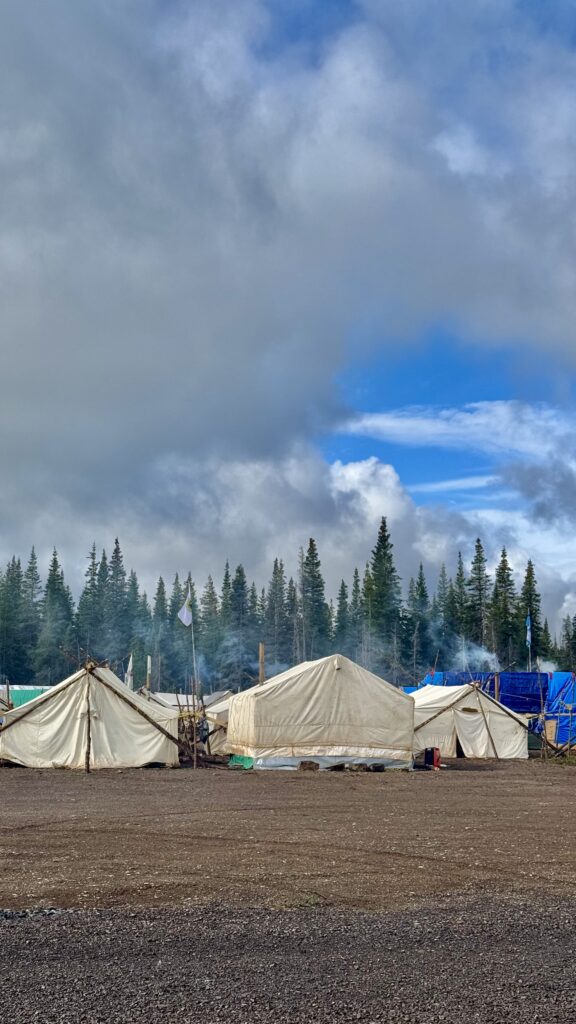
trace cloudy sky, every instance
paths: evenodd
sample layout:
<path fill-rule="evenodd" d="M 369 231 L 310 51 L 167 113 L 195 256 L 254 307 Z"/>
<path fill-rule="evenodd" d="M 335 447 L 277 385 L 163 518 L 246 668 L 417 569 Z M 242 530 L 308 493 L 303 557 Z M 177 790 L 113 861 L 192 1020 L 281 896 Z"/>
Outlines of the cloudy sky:
<path fill-rule="evenodd" d="M 442 560 L 452 569 L 459 546 L 467 556 L 480 532 L 492 560 L 505 542 L 519 571 L 532 554 L 551 617 L 576 609 L 576 440 L 573 404 L 576 376 L 576 14 L 569 0 L 116 0 L 3 0 L 0 9 L 0 512 L 2 557 L 37 546 L 44 561 L 55 543 L 73 585 L 81 579 L 91 541 L 109 547 L 118 533 L 127 560 L 146 581 L 190 569 L 201 586 L 210 570 L 219 580 L 226 557 L 264 584 L 276 553 L 294 569 L 298 547 L 315 535 L 331 589 L 368 558 L 381 514 L 389 516 L 400 572 L 407 578 L 423 559 L 432 581 Z"/>

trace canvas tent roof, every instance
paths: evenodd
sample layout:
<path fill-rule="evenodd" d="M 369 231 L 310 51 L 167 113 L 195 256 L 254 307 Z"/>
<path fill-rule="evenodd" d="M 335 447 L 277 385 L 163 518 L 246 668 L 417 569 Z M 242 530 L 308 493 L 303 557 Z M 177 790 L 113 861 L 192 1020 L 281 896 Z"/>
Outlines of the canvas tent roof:
<path fill-rule="evenodd" d="M 230 699 L 227 741 L 227 752 L 255 759 L 255 767 L 280 767 L 295 766 L 302 760 L 316 761 L 323 765 L 346 762 L 364 763 L 372 761 L 399 767 L 411 765 L 414 705 L 411 698 L 398 689 L 342 655 L 332 655 L 320 660 L 299 665 Z"/>
<path fill-rule="evenodd" d="M 153 705 L 128 689 L 109 668 L 90 666 L 80 670 L 47 692 L 24 705 L 6 713 L 0 732 L 0 759 L 35 768 L 61 767 L 85 768 L 89 736 L 90 740 L 90 768 L 139 767 L 151 763 L 178 764 L 178 714 L 171 709 Z"/>
<path fill-rule="evenodd" d="M 152 701 L 163 706 L 173 708 L 180 711 L 193 709 L 195 699 L 192 694 L 165 692 L 163 691 L 153 691 L 149 693 L 145 690 L 141 690 L 141 695 Z M 230 690 L 219 691 L 214 694 L 208 694 L 201 698 L 196 698 L 199 708 L 205 707 L 206 709 L 215 703 L 220 701 L 231 694 Z"/>
<path fill-rule="evenodd" d="M 414 752 L 418 753 L 428 747 L 438 747 L 443 757 L 456 757 L 458 741 L 466 757 L 511 759 L 528 757 L 528 734 L 526 723 L 516 714 L 481 691 L 480 687 L 470 684 L 458 686 L 444 686 L 428 685 L 421 688 L 410 696 L 415 706 L 414 729 Z"/>

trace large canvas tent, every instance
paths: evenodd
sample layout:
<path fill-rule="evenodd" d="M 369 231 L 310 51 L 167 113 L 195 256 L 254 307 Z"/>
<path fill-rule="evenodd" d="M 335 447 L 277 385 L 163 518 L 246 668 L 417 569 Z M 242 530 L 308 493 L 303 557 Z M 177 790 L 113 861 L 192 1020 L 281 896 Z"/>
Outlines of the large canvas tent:
<path fill-rule="evenodd" d="M 28 703 L 6 713 L 0 731 L 0 759 L 33 768 L 91 768 L 139 767 L 151 763 L 178 764 L 178 713 L 171 709 L 153 705 L 128 689 L 110 669 L 89 665 Z"/>
<path fill-rule="evenodd" d="M 476 684 L 466 684 L 459 686 L 447 686 L 427 685 L 414 692 L 411 696 L 415 706 L 414 729 L 414 754 L 419 753 L 426 748 L 438 747 L 443 757 L 457 757 L 459 743 L 463 756 L 474 758 L 524 759 L 528 757 L 528 730 L 524 720 L 482 691 Z"/>
<path fill-rule="evenodd" d="M 342 763 L 376 763 L 391 767 L 407 767 L 412 765 L 412 750 L 414 707 L 412 699 L 397 688 L 340 654 L 296 666 L 264 683 L 232 697 L 229 706 L 226 748 L 229 753 L 253 759 L 256 768 L 295 767 L 302 761 L 313 761 L 324 767 Z"/>

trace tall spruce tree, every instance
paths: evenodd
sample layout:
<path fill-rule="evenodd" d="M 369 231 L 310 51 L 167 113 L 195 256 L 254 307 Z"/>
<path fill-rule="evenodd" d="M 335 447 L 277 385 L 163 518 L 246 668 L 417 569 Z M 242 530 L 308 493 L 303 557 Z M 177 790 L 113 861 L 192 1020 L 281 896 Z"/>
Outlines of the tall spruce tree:
<path fill-rule="evenodd" d="M 390 648 L 398 633 L 400 624 L 401 594 L 400 579 L 396 571 L 393 558 L 393 546 L 388 529 L 386 518 L 382 516 L 376 544 L 373 550 L 370 564 L 371 592 L 370 625 L 377 647 L 376 654 L 378 666 L 383 668 L 391 663 Z"/>
<path fill-rule="evenodd" d="M 34 670 L 33 660 L 40 630 L 42 587 L 37 558 L 34 546 L 33 545 L 23 578 L 22 585 L 22 640 L 24 647 L 23 663 L 24 681 L 29 681 L 33 678 Z"/>
<path fill-rule="evenodd" d="M 502 548 L 500 560 L 496 569 L 489 618 L 489 631 L 490 647 L 496 654 L 502 669 L 510 669 L 515 662 L 516 657 L 515 644 L 517 633 L 517 595 L 512 570 L 509 563 L 506 548 Z"/>
<path fill-rule="evenodd" d="M 109 566 L 109 573 L 104 605 L 104 625 L 107 649 L 106 656 L 112 666 L 121 672 L 125 669 L 129 655 L 130 637 L 130 624 L 127 597 L 127 577 L 124 565 L 123 557 L 118 538 L 116 538 Z"/>
<path fill-rule="evenodd" d="M 490 578 L 486 570 L 487 562 L 481 540 L 477 538 L 469 575 L 466 584 L 467 597 L 466 604 L 467 639 L 480 647 L 486 648 L 488 641 L 488 631 L 490 592 L 491 583 Z"/>
<path fill-rule="evenodd" d="M 334 627 L 334 645 L 336 652 L 344 654 L 346 656 L 351 656 L 351 637 L 350 608 L 348 598 L 348 589 L 344 580 L 342 580 L 339 588 Z"/>
<path fill-rule="evenodd" d="M 287 608 L 286 583 L 283 562 L 276 557 L 273 564 L 272 575 L 266 596 L 265 615 L 265 635 L 266 657 L 269 666 L 274 666 L 279 669 L 291 660 L 292 637 Z"/>
<path fill-rule="evenodd" d="M 529 653 L 533 663 L 540 657 L 541 651 L 542 628 L 541 607 L 541 598 L 538 590 L 536 577 L 533 563 L 530 559 L 527 564 L 526 570 L 518 604 L 517 626 L 518 630 L 518 660 L 521 663 L 528 660 Z M 531 646 L 529 651 L 527 644 L 527 633 L 526 620 L 530 615 L 531 625 Z"/>
<path fill-rule="evenodd" d="M 152 675 L 154 690 L 168 690 L 171 681 L 170 674 L 170 666 L 167 656 L 169 649 L 169 627 L 168 604 L 164 579 L 159 577 L 154 600 L 152 619 L 152 628 L 153 664 Z"/>
<path fill-rule="evenodd" d="M 356 566 L 354 570 L 350 599 L 349 616 L 349 638 L 350 656 L 355 661 L 359 661 L 361 654 L 364 613 L 359 571 Z"/>
<path fill-rule="evenodd" d="M 222 637 L 222 631 L 220 621 L 219 601 L 212 577 L 209 575 L 200 599 L 200 619 L 201 623 L 200 644 L 201 653 L 204 661 L 209 683 L 217 678 L 217 667 L 218 653 Z"/>
<path fill-rule="evenodd" d="M 70 589 L 65 585 L 64 575 L 59 562 L 56 549 L 54 549 L 43 595 L 41 626 L 34 658 L 36 673 L 36 680 L 41 683 L 54 684 L 65 678 L 73 667 L 74 643 L 75 638 L 73 624 L 74 609 Z"/>
<path fill-rule="evenodd" d="M 453 582 L 453 616 L 455 632 L 459 638 L 468 638 L 468 621 L 468 599 L 466 583 L 467 583 L 462 553 L 458 551 L 457 570 Z"/>
<path fill-rule="evenodd" d="M 24 610 L 23 575 L 20 560 L 13 556 L 6 568 L 0 587 L 0 675 L 4 676 L 13 684 L 24 683 L 27 678 L 27 661 L 24 643 L 23 620 Z"/>
<path fill-rule="evenodd" d="M 330 644 L 330 619 L 329 610 L 325 597 L 325 586 L 321 571 L 321 565 L 315 540 L 310 538 L 306 554 L 302 562 L 302 615 L 304 626 L 304 660 L 313 660 L 324 656 L 329 652 Z"/>
<path fill-rule="evenodd" d="M 87 658 L 100 657 L 103 628 L 103 609 L 100 599 L 98 583 L 98 563 L 95 542 L 88 556 L 88 564 L 85 575 L 85 583 L 78 604 L 76 616 L 76 628 L 79 648 L 82 656 Z"/>

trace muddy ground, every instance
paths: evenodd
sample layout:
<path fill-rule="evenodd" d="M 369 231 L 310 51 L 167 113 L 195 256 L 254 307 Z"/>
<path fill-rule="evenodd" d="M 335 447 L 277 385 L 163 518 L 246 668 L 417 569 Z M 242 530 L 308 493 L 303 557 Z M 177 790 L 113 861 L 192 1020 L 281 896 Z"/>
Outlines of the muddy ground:
<path fill-rule="evenodd" d="M 538 762 L 512 764 L 464 762 L 436 773 L 235 773 L 224 770 L 152 770 L 80 774 L 0 769 L 0 983 L 0 1019 L 16 1024 L 83 1021 L 87 1024 L 206 1022 L 321 1024 L 327 1021 L 488 1023 L 572 1020 L 576 1012 L 576 830 L 575 819 L 576 769 Z"/>

